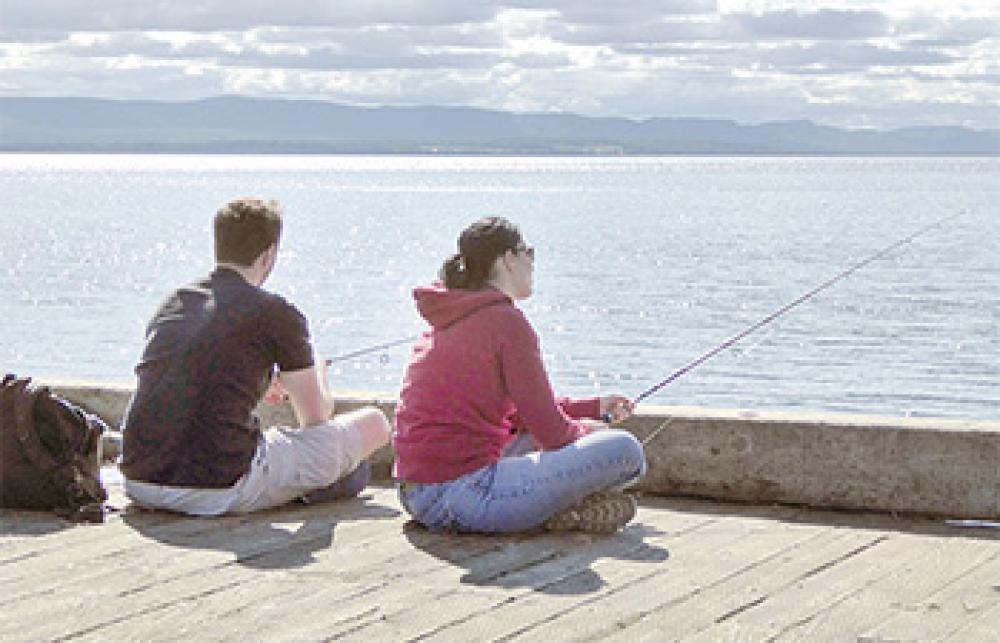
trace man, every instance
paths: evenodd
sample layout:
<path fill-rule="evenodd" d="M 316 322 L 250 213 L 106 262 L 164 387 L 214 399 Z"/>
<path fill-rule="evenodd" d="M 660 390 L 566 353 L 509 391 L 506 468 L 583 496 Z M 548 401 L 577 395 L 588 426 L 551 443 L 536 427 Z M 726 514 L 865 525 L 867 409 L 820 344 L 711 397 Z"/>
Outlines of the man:
<path fill-rule="evenodd" d="M 147 327 L 147 343 L 136 371 L 139 383 L 124 417 L 123 470 L 126 494 L 139 505 L 197 515 L 250 512 L 280 505 L 302 496 L 306 501 L 357 495 L 367 482 L 370 470 L 364 459 L 388 441 L 389 426 L 382 412 L 370 407 L 332 418 L 335 403 L 326 386 L 325 362 L 315 360 L 305 317 L 281 297 L 260 289 L 275 265 L 281 231 L 281 209 L 277 203 L 247 198 L 228 203 L 217 212 L 214 222 L 216 268 L 208 277 L 177 290 L 166 298 Z M 262 432 L 252 410 L 266 392 L 269 398 L 288 396 L 300 428 L 272 428 Z"/>

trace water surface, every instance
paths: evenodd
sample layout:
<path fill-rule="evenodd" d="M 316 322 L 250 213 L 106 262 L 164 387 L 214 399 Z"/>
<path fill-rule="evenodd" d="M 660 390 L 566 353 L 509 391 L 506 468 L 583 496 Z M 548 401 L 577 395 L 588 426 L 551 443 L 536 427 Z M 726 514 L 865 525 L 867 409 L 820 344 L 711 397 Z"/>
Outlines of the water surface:
<path fill-rule="evenodd" d="M 535 158 L 250 156 L 0 155 L 0 183 L 6 206 L 0 246 L 0 367 L 40 378 L 82 378 L 130 382 L 147 320 L 166 291 L 211 270 L 211 218 L 217 205 L 239 195 L 277 198 L 285 205 L 286 223 L 281 258 L 268 286 L 298 304 L 310 319 L 319 352 L 336 355 L 416 334 L 424 327 L 412 307 L 411 287 L 432 280 L 463 226 L 482 215 L 504 215 L 517 222 L 536 251 L 536 295 L 522 306 L 536 327 L 556 391 L 576 395 L 615 391 L 634 396 L 723 341 L 876 251 L 945 215 L 965 214 L 851 276 L 657 393 L 649 403 L 997 419 L 1000 414 L 1000 246 L 995 218 L 1000 195 L 1000 158 Z M 409 350 L 403 345 L 335 365 L 330 381 L 336 389 L 396 392 Z"/>

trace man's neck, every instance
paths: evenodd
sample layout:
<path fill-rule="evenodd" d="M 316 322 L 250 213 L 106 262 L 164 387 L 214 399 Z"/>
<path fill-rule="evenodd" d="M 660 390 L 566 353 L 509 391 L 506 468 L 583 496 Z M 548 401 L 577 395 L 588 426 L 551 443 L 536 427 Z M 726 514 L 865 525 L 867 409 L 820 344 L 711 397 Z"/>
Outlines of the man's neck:
<path fill-rule="evenodd" d="M 224 268 L 237 273 L 246 281 L 252 285 L 259 287 L 263 281 L 254 266 L 242 266 L 237 264 L 222 262 L 218 262 L 215 268 Z"/>

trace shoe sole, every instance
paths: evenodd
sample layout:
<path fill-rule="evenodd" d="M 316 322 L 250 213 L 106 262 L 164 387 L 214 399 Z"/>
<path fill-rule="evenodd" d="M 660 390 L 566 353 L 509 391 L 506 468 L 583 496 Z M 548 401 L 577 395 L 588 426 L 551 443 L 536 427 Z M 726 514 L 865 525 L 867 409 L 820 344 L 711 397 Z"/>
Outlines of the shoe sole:
<path fill-rule="evenodd" d="M 616 532 L 633 519 L 636 513 L 636 503 L 633 497 L 622 493 L 598 492 L 587 497 L 577 505 L 557 513 L 545 523 L 545 529 L 552 531 L 568 531 L 577 530 L 586 532 L 607 534 Z"/>

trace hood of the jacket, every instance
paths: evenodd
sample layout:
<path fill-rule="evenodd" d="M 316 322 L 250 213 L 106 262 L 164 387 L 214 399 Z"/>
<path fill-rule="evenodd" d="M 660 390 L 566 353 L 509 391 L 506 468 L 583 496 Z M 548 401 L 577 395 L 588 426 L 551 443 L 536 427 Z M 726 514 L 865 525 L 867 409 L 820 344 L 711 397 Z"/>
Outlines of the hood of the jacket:
<path fill-rule="evenodd" d="M 445 328 L 482 308 L 493 305 L 512 302 L 508 296 L 496 288 L 489 287 L 479 290 L 447 289 L 440 281 L 430 285 L 414 289 L 413 294 L 419 314 L 435 329 Z"/>

